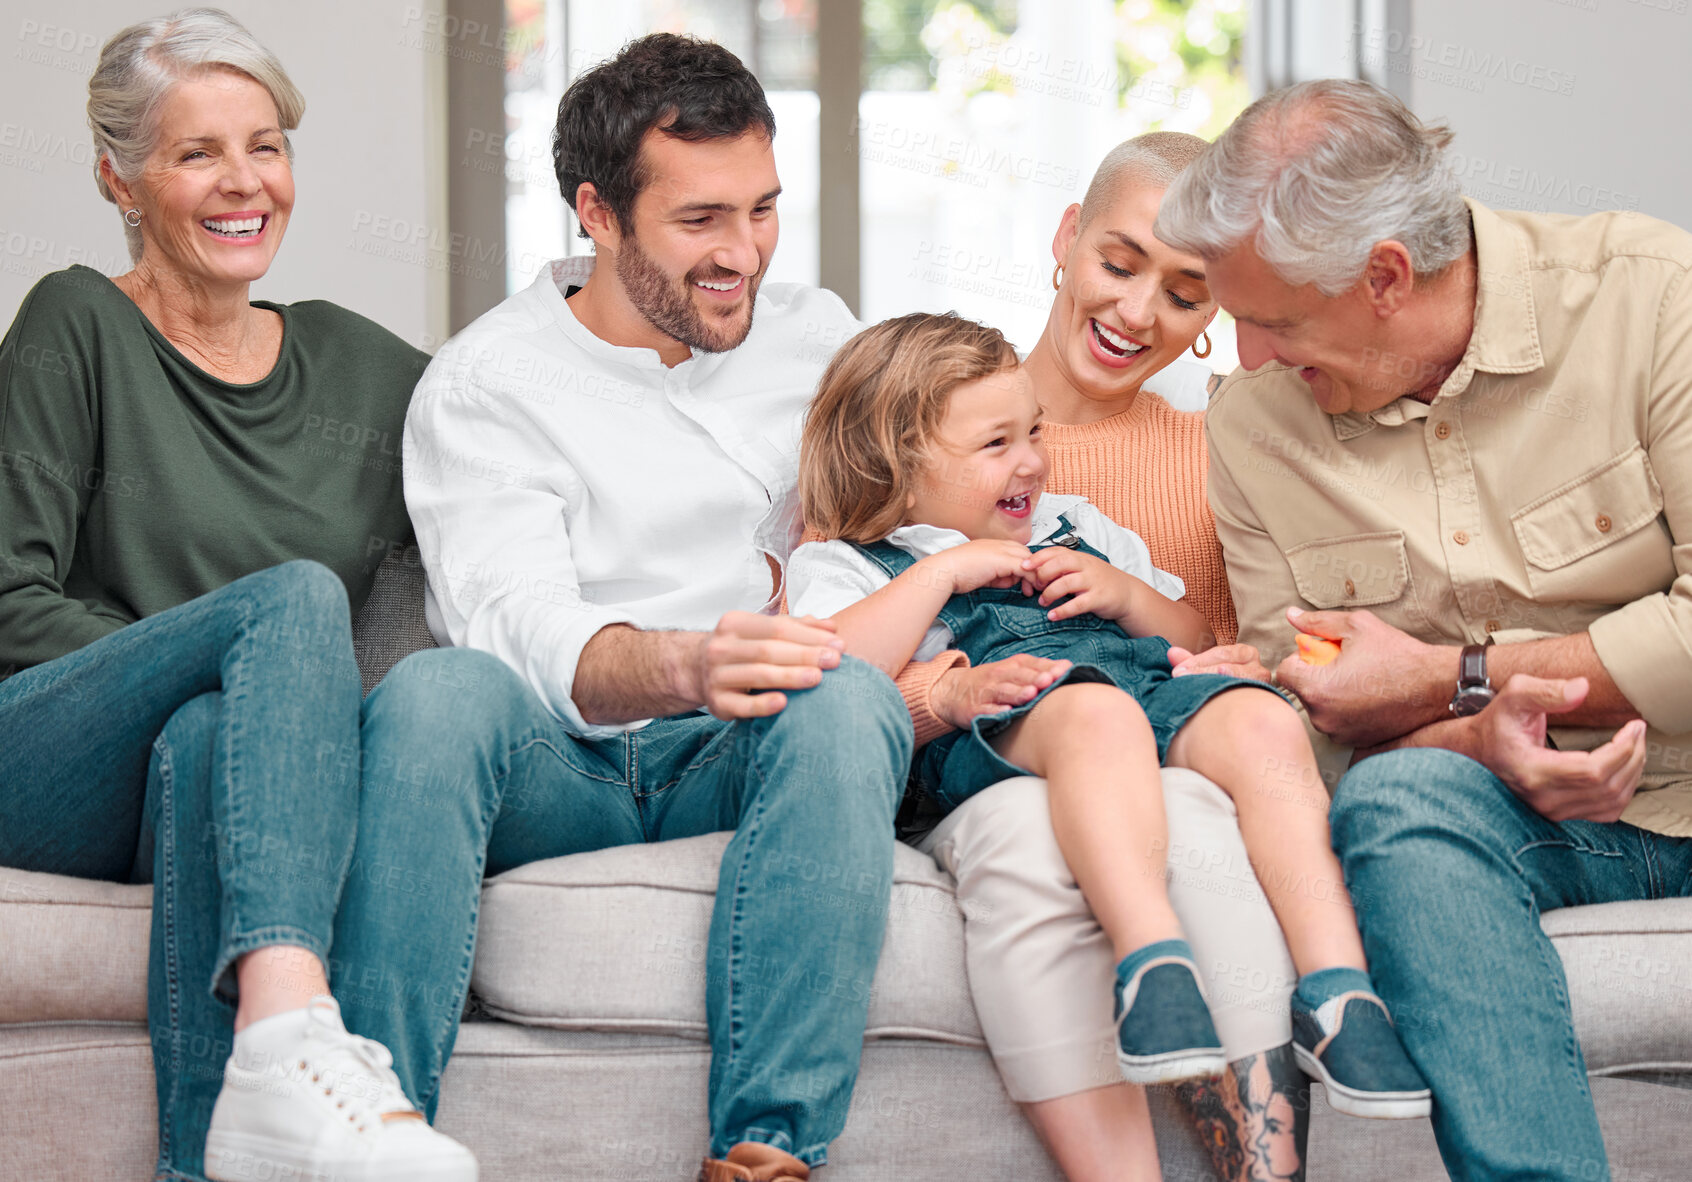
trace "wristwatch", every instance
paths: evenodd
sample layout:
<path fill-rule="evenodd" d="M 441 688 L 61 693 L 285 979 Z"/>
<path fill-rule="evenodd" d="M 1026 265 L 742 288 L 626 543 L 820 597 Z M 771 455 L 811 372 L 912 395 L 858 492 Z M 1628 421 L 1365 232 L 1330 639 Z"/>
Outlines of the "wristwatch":
<path fill-rule="evenodd" d="M 1486 661 L 1487 650 L 1493 642 L 1490 635 L 1483 644 L 1469 644 L 1461 650 L 1456 690 L 1449 706 L 1451 714 L 1456 717 L 1465 717 L 1478 714 L 1497 696 L 1487 674 Z"/>

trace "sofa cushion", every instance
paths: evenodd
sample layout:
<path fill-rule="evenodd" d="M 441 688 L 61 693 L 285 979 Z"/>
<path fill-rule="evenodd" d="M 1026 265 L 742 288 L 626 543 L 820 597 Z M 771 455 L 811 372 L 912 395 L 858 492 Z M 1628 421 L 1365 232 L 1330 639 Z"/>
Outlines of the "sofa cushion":
<path fill-rule="evenodd" d="M 622 848 L 535 863 L 490 880 L 484 893 L 474 986 L 494 1014 L 531 1025 L 677 1032 L 702 1038 L 704 943 L 717 866 L 726 833 L 687 840 Z M 103 883 L 0 868 L 0 1023 L 144 1020 L 151 887 Z M 1589 1070 L 1599 1074 L 1644 1070 L 1692 1071 L 1692 898 L 1571 908 L 1548 913 L 1542 921 L 1564 960 L 1575 1021 Z M 893 902 L 882 962 L 874 982 L 870 1015 L 871 1035 L 911 1035 L 974 1044 L 981 1035 L 966 993 L 961 920 L 949 880 L 923 855 L 903 845 L 896 850 Z M 796 883 L 821 872 L 799 865 Z M 826 993 L 833 982 L 811 983 Z"/>
<path fill-rule="evenodd" d="M 707 1129 L 708 1048 L 694 1039 L 542 1030 L 495 1022 L 466 1023 L 442 1080 L 437 1126 L 475 1151 L 483 1178 L 503 1182 L 554 1182 L 561 1178 L 614 1182 L 692 1182 Z M 844 1134 L 830 1146 L 827 1182 L 977 1182 L 1013 1178 L 1019 1182 L 1055 1182 L 1060 1176 L 1002 1089 L 990 1058 L 981 1050 L 904 1040 L 883 1040 L 867 1046 Z M 156 1148 L 151 1056 L 144 1026 L 43 1025 L 0 1029 L 0 1179 L 138 1180 L 151 1177 Z M 1423 1182 L 1445 1180 L 1428 1121 L 1357 1120 L 1331 1113 L 1319 1084 L 1312 1088 L 1308 1176 L 1317 1180 Z M 1684 1090 L 1630 1080 L 1594 1079 L 1591 1086 L 1614 1178 L 1621 1182 L 1665 1182 L 1686 1176 L 1690 1140 Z M 1148 1091 L 1164 1178 L 1174 1182 L 1215 1182 L 1197 1135 L 1167 1087 Z"/>
<path fill-rule="evenodd" d="M 152 888 L 85 880 L 0 868 L 0 1024 L 84 1019 L 145 1021 Z"/>
<path fill-rule="evenodd" d="M 721 856 L 730 834 L 720 833 L 689 839 L 607 850 L 532 863 L 491 879 L 484 891 L 472 988 L 492 1015 L 516 1022 L 558 1028 L 636 1030 L 702 1035 L 705 1029 L 706 940 Z M 887 937 L 870 993 L 869 1025 L 871 1036 L 913 1036 L 980 1045 L 983 1038 L 970 1001 L 963 952 L 963 925 L 950 878 L 918 851 L 899 844 Z M 805 974 L 800 966 L 784 966 L 777 988 L 827 999 L 862 990 L 858 983 Z M 793 890 L 835 893 L 823 859 L 796 862 L 791 868 Z M 848 889 L 837 894 L 842 907 L 858 904 Z"/>
<path fill-rule="evenodd" d="M 1563 960 L 1575 1023 L 1590 1071 L 1603 1072 L 1658 1069 L 1692 1070 L 1692 898 L 1647 902 L 1627 902 L 1568 908 L 1547 913 L 1542 919 Z"/>

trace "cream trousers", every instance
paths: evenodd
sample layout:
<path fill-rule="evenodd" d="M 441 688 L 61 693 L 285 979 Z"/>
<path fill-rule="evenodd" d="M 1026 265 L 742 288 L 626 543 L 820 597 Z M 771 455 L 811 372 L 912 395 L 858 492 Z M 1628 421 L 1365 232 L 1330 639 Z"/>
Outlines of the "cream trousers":
<path fill-rule="evenodd" d="M 1040 1101 L 1120 1081 L 1115 1059 L 1112 950 L 1062 856 L 1052 830 L 1044 779 L 1022 777 L 993 784 L 952 813 L 917 846 L 954 876 L 966 924 L 966 961 L 978 1018 L 1011 1098 L 1021 1103 Z M 1230 1061 L 1283 1045 L 1291 1039 L 1288 1002 L 1297 978 L 1280 929 L 1247 858 L 1233 803 L 1217 785 L 1190 770 L 1163 769 L 1162 779 L 1169 829 L 1167 857 L 1169 897 L 1195 955 L 1219 1034 Z"/>

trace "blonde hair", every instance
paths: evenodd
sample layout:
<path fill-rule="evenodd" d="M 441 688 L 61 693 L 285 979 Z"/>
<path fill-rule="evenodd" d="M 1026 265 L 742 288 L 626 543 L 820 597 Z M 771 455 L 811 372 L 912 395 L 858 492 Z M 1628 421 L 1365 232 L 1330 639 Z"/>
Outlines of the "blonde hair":
<path fill-rule="evenodd" d="M 264 88 L 274 102 L 283 133 L 298 128 L 306 103 L 277 58 L 228 13 L 215 8 L 191 8 L 126 27 L 105 44 L 89 84 L 88 119 L 95 146 L 94 176 L 102 197 L 116 205 L 117 200 L 99 169 L 100 160 L 110 159 L 114 174 L 127 184 L 135 183 L 153 149 L 159 108 L 176 82 L 201 70 L 224 69 L 247 76 Z M 143 246 L 140 230 L 125 223 L 125 235 L 132 260 L 139 260 Z M 293 146 L 284 133 L 285 148 L 292 159 Z"/>
<path fill-rule="evenodd" d="M 1102 207 L 1122 192 L 1136 185 L 1166 190 L 1210 145 L 1198 136 L 1176 131 L 1152 131 L 1132 138 L 1119 144 L 1106 155 L 1096 170 L 1083 199 L 1079 221 L 1083 229 Z"/>
<path fill-rule="evenodd" d="M 798 486 L 805 523 L 830 538 L 865 543 L 884 539 L 902 524 L 916 477 L 928 459 L 953 389 L 1018 365 L 1014 349 L 998 330 L 952 314 L 915 313 L 887 320 L 862 331 L 845 344 L 826 368 L 806 417 L 801 442 Z"/>

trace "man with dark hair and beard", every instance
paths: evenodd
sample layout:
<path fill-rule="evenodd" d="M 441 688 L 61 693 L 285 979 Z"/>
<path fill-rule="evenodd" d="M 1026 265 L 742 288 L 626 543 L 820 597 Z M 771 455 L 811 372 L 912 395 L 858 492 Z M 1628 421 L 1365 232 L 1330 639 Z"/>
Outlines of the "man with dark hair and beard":
<path fill-rule="evenodd" d="M 774 118 L 761 87 L 735 56 L 717 44 L 658 33 L 631 43 L 619 56 L 584 75 L 569 88 L 560 105 L 552 152 L 561 191 L 578 216 L 581 236 L 595 241 L 596 256 L 610 265 L 568 292 L 569 306 L 583 326 L 608 343 L 655 350 L 667 368 L 686 362 L 692 350 L 720 354 L 742 345 L 750 333 L 758 289 L 777 241 L 776 201 L 780 191 L 773 155 Z M 833 327 L 855 328 L 837 299 Z"/>
<path fill-rule="evenodd" d="M 533 284 L 479 319 L 443 347 L 418 386 L 406 424 L 405 491 L 428 576 L 430 626 L 450 650 L 414 655 L 389 678 L 389 698 L 413 681 L 451 675 L 463 689 L 439 725 L 453 732 L 454 766 L 430 766 L 429 784 L 465 786 L 455 808 L 423 809 L 433 845 L 445 825 L 456 853 L 437 899 L 414 900 L 411 942 L 373 957 L 403 980 L 409 966 L 462 955 L 472 939 L 480 878 L 538 858 L 729 829 L 704 964 L 710 1046 L 708 1181 L 806 1179 L 846 1123 L 891 888 L 894 820 L 912 754 L 913 724 L 893 681 L 843 652 L 831 622 L 779 615 L 782 565 L 800 536 L 794 491 L 801 417 L 826 361 L 858 325 L 836 295 L 796 284 L 761 284 L 777 239 L 774 119 L 757 81 L 728 50 L 685 37 L 650 35 L 573 83 L 561 101 L 553 154 L 560 182 L 597 254 L 550 263 Z M 446 1032 L 405 1068 L 425 1078 L 443 1065 L 459 1017 L 452 999 L 406 1024 Z"/>

